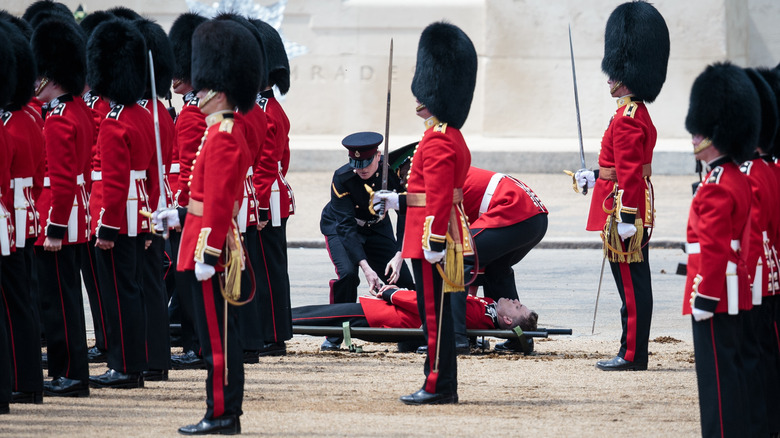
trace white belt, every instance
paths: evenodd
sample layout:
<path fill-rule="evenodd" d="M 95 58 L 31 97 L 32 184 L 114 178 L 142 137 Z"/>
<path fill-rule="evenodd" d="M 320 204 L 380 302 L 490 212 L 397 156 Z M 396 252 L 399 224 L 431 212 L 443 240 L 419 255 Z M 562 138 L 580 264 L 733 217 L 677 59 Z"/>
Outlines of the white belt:
<path fill-rule="evenodd" d="M 12 242 L 11 234 L 9 229 L 12 225 L 9 219 L 10 215 L 0 199 L 0 255 L 7 256 L 11 254 L 11 240 Z"/>
<path fill-rule="evenodd" d="M 495 173 L 491 178 L 482 199 L 479 209 L 479 215 L 481 215 L 487 211 L 491 201 L 494 193 L 501 179 L 507 175 L 499 173 Z"/>
<path fill-rule="evenodd" d="M 171 165 L 168 173 L 171 174 L 176 174 L 180 173 L 180 163 L 172 163 Z"/>
<path fill-rule="evenodd" d="M 685 254 L 698 254 L 701 252 L 700 243 L 696 242 L 695 243 L 691 243 L 685 242 Z M 730 242 L 731 248 L 735 251 L 741 250 L 741 245 L 740 240 L 736 239 Z"/>
<path fill-rule="evenodd" d="M 253 174 L 253 169 L 251 165 L 247 170 L 246 175 L 248 177 L 252 176 Z"/>
<path fill-rule="evenodd" d="M 131 181 L 140 180 L 145 180 L 146 178 L 146 171 L 144 170 L 131 170 L 130 173 L 130 177 Z"/>
<path fill-rule="evenodd" d="M 33 180 L 31 176 L 24 178 L 16 178 L 11 181 L 11 187 L 14 193 L 15 225 L 17 247 L 21 248 L 25 246 L 27 227 L 27 219 L 28 207 L 32 206 L 32 201 L 31 196 L 28 200 L 29 190 L 24 190 L 33 186 Z"/>
<path fill-rule="evenodd" d="M 126 211 L 128 227 L 128 236 L 131 237 L 137 236 L 138 230 L 139 192 L 138 194 L 137 180 L 146 180 L 146 170 L 130 170 L 129 183 L 127 200 L 126 205 Z M 143 197 L 145 202 L 145 193 L 139 194 Z"/>
<path fill-rule="evenodd" d="M 85 184 L 85 180 L 83 174 L 79 174 L 78 176 L 77 174 L 77 185 L 83 185 Z M 50 187 L 51 185 L 50 178 L 48 177 L 44 177 L 43 183 L 43 187 Z"/>
<path fill-rule="evenodd" d="M 10 187 L 11 189 L 15 189 L 15 187 L 23 188 L 32 187 L 33 185 L 33 181 L 32 177 L 26 177 L 24 178 L 15 178 L 11 179 L 10 183 Z"/>
<path fill-rule="evenodd" d="M 102 179 L 102 172 L 100 171 L 91 171 L 91 180 L 94 181 L 101 181 Z"/>

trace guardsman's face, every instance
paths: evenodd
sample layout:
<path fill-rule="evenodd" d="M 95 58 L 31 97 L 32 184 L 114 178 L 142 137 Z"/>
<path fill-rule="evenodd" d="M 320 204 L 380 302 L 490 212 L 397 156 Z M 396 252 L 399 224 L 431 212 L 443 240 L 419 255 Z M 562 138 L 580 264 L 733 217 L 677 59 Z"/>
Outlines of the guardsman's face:
<path fill-rule="evenodd" d="M 416 100 L 417 105 L 416 110 L 416 115 L 426 120 L 433 116 L 431 113 L 424 104 L 423 104 L 418 100 Z"/>
<path fill-rule="evenodd" d="M 365 180 L 369 179 L 372 175 L 376 173 L 378 169 L 380 153 L 381 152 L 377 151 L 371 163 L 367 166 L 363 168 L 359 169 L 354 169 L 355 173 L 362 179 Z"/>
<path fill-rule="evenodd" d="M 530 317 L 532 312 L 529 308 L 515 299 L 500 298 L 497 303 L 496 311 L 499 318 L 506 317 L 516 321 L 519 318 L 526 319 Z"/>

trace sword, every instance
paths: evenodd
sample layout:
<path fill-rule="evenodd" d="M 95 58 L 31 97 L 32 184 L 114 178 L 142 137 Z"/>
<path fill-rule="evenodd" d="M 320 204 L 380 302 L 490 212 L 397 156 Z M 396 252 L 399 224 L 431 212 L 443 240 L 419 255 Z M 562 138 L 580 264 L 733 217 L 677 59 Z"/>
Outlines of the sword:
<path fill-rule="evenodd" d="M 581 128 L 581 124 L 580 111 L 578 97 L 578 90 L 576 77 L 576 73 L 570 25 L 569 24 L 568 34 L 569 32 L 570 54 L 571 58 L 572 72 L 574 91 L 576 113 L 579 142 L 579 149 L 581 165 L 581 169 L 586 169 L 586 166 L 584 153 L 583 138 Z M 586 183 L 582 190 L 582 194 L 586 195 L 588 191 L 588 187 Z"/>
<path fill-rule="evenodd" d="M 158 203 L 158 212 L 167 208 L 166 198 L 165 194 L 164 165 L 162 155 L 161 144 L 158 109 L 157 104 L 157 97 L 155 81 L 153 57 L 151 49 L 149 52 L 149 64 L 151 84 L 152 100 L 154 123 L 156 154 L 158 160 L 157 171 L 159 184 L 160 196 Z M 167 220 L 163 218 L 162 225 L 163 229 L 162 234 L 163 239 L 167 239 L 169 235 L 167 224 Z"/>
<path fill-rule="evenodd" d="M 390 51 L 389 55 L 388 76 L 387 94 L 386 115 L 385 135 L 383 156 L 384 158 L 382 169 L 382 183 L 381 190 L 387 190 L 388 181 L 389 133 L 391 98 L 392 72 L 393 60 L 393 40 L 391 37 Z"/>

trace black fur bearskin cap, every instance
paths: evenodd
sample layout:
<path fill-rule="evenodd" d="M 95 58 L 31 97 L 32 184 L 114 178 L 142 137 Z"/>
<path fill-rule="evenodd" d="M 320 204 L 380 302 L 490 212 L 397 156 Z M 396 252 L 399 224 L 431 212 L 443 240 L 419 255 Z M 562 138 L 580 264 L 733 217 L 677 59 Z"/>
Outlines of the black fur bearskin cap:
<path fill-rule="evenodd" d="M 34 86 L 37 76 L 37 72 L 35 62 L 29 42 L 19 30 L 17 26 L 3 19 L 0 19 L 0 31 L 4 33 L 8 38 L 15 60 L 15 71 L 16 83 L 8 103 L 5 107 L 6 110 L 12 111 L 16 111 L 29 102 L 34 93 Z"/>
<path fill-rule="evenodd" d="M 38 76 L 47 78 L 56 82 L 67 92 L 76 95 L 81 95 L 84 88 L 86 73 L 86 43 L 84 39 L 82 30 L 73 22 L 66 21 L 55 17 L 52 17 L 41 22 L 34 30 L 31 41 L 32 48 L 38 71 Z"/>
<path fill-rule="evenodd" d="M 152 52 L 154 66 L 155 86 L 158 98 L 170 98 L 170 92 L 173 75 L 175 68 L 175 59 L 172 45 L 167 35 L 160 25 L 148 19 L 141 19 L 133 22 L 145 39 L 146 44 L 146 48 Z M 151 81 L 147 81 L 146 91 L 144 97 L 151 100 Z"/>
<path fill-rule="evenodd" d="M 58 17 L 72 24 L 76 24 L 73 14 L 67 6 L 61 3 L 50 0 L 40 0 L 33 3 L 25 10 L 22 19 L 30 24 L 33 29 L 38 27 L 39 24 L 49 18 Z"/>
<path fill-rule="evenodd" d="M 651 4 L 643 1 L 634 1 L 619 5 L 611 14 L 606 24 L 604 55 L 601 65 L 602 71 L 611 79 L 622 82 L 633 93 L 636 98 L 651 103 L 656 99 L 665 81 L 670 48 L 669 33 L 664 18 Z"/>
<path fill-rule="evenodd" d="M 94 94 L 107 98 L 117 103 L 127 105 L 132 104 L 142 98 L 146 87 L 148 66 L 147 61 L 147 52 L 144 38 L 132 22 L 121 18 L 116 18 L 102 23 L 95 28 L 87 44 L 87 55 L 88 69 L 87 82 Z"/>
<path fill-rule="evenodd" d="M 743 162 L 752 157 L 758 142 L 761 119 L 761 111 L 758 94 L 747 73 L 743 69 L 727 62 L 709 65 L 695 80 L 692 87 L 689 107 L 685 122 L 686 129 L 693 135 L 702 135 L 711 139 L 713 146 L 722 153 L 730 156 L 738 162 Z"/>
<path fill-rule="evenodd" d="M 266 58 L 268 77 L 268 85 L 272 86 L 276 85 L 281 95 L 285 95 L 290 89 L 290 71 L 289 60 L 281 37 L 277 30 L 267 23 L 258 19 L 249 20 L 257 29 L 260 32 Z"/>
<path fill-rule="evenodd" d="M 267 86 L 268 82 L 267 67 L 267 60 L 263 44 L 263 40 L 260 32 L 248 19 L 234 13 L 228 13 L 222 13 L 216 16 L 213 20 L 231 20 L 241 25 L 249 31 L 255 39 L 259 47 L 261 56 L 260 75 L 260 86 L 257 92 L 264 90 Z"/>
<path fill-rule="evenodd" d="M 413 95 L 435 116 L 442 122 L 446 122 L 455 128 L 460 129 L 466 121 L 470 108 L 476 83 L 477 65 L 478 64 L 476 51 L 469 37 L 457 26 L 444 22 L 435 22 L 427 27 L 421 34 L 418 47 L 416 66 L 411 88 Z"/>
<path fill-rule="evenodd" d="M 168 35 L 173 48 L 175 59 L 175 69 L 173 75 L 174 78 L 187 82 L 191 82 L 192 68 L 191 58 L 192 54 L 192 36 L 196 28 L 201 24 L 207 21 L 205 17 L 192 13 L 184 13 L 177 18 L 172 25 Z"/>
<path fill-rule="evenodd" d="M 767 83 L 773 92 L 777 105 L 778 115 L 780 115 L 780 70 L 776 68 L 775 69 L 765 68 L 758 68 L 757 70 Z M 768 148 L 763 151 L 777 158 L 780 154 L 780 121 L 778 124 L 778 131 L 775 136 L 772 144 L 765 146 Z"/>
<path fill-rule="evenodd" d="M 7 105 L 13 94 L 16 83 L 16 65 L 14 53 L 6 25 L 0 28 L 0 75 L 3 79 L 0 83 L 0 109 L 4 109 Z"/>
<path fill-rule="evenodd" d="M 107 11 L 97 11 L 87 14 L 85 17 L 79 24 L 82 29 L 86 35 L 87 38 L 89 38 L 96 27 L 103 22 L 116 18 L 116 16 Z"/>
<path fill-rule="evenodd" d="M 778 126 L 778 103 L 773 90 L 761 74 L 755 68 L 746 68 L 745 71 L 756 89 L 759 99 L 761 118 L 758 145 L 765 153 L 770 150 L 774 142 Z"/>
<path fill-rule="evenodd" d="M 4 10 L 0 10 L 0 19 L 4 20 L 12 24 L 17 27 L 17 32 L 21 33 L 29 45 L 29 42 L 32 36 L 32 28 L 27 21 L 22 20 L 22 19 L 15 16 Z"/>
<path fill-rule="evenodd" d="M 259 46 L 252 34 L 243 26 L 231 20 L 211 20 L 197 27 L 192 38 L 192 84 L 195 90 L 208 89 L 225 93 L 228 100 L 244 113 L 250 110 L 255 104 L 256 95 L 260 85 L 262 59 Z"/>

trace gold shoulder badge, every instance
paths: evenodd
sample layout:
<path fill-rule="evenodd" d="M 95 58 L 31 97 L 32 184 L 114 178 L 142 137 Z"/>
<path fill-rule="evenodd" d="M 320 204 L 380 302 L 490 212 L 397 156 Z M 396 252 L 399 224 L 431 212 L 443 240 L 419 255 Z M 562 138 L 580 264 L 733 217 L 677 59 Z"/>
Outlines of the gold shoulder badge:
<path fill-rule="evenodd" d="M 446 133 L 447 123 L 445 122 L 441 122 L 433 128 L 434 133 L 435 132 Z"/>
<path fill-rule="evenodd" d="M 623 116 L 634 118 L 638 105 L 636 102 L 632 102 L 627 105 L 626 105 L 625 109 L 623 113 Z"/>
<path fill-rule="evenodd" d="M 220 123 L 219 132 L 233 133 L 232 132 L 234 124 L 234 120 L 231 118 L 224 118 Z"/>

